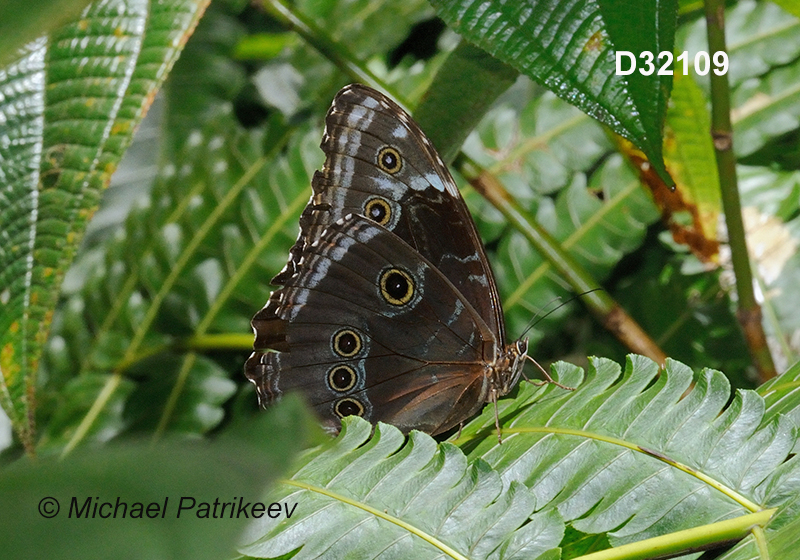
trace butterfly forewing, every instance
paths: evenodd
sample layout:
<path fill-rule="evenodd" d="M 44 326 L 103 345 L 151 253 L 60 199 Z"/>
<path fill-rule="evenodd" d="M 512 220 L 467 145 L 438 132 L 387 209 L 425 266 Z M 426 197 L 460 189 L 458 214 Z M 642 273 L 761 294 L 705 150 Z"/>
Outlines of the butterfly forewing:
<path fill-rule="evenodd" d="M 468 298 L 499 340 L 505 340 L 503 319 L 495 282 L 474 223 L 450 173 L 421 129 L 401 107 L 379 92 L 365 86 L 354 84 L 340 90 L 327 114 L 325 131 L 321 146 L 327 157 L 323 169 L 315 174 L 312 184 L 313 194 L 303 213 L 300 236 L 287 267 L 290 272 L 275 279 L 281 284 L 295 268 L 303 247 L 314 242 L 329 225 L 349 214 L 360 214 L 375 219 L 374 213 L 385 202 L 386 222 L 382 224 L 409 244 L 430 261 Z M 399 166 L 386 166 L 386 159 L 396 156 Z"/>

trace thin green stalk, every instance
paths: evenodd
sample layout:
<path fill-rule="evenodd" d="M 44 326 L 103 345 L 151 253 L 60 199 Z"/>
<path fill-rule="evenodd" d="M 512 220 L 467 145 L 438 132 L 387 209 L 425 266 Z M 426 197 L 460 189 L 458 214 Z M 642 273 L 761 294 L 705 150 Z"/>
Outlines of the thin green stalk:
<path fill-rule="evenodd" d="M 197 334 L 184 341 L 180 345 L 182 349 L 193 352 L 216 351 L 252 351 L 253 347 L 253 334 L 249 333 L 220 333 L 218 334 Z"/>
<path fill-rule="evenodd" d="M 659 558 L 672 558 L 677 555 L 712 549 L 737 542 L 751 534 L 757 532 L 769 521 L 776 510 L 771 509 L 736 517 L 731 519 L 640 541 L 577 557 L 574 560 L 655 560 Z"/>
<path fill-rule="evenodd" d="M 733 148 L 733 135 L 730 112 L 730 90 L 727 74 L 719 75 L 713 70 L 710 74 L 712 113 L 711 131 L 715 150 L 720 186 L 738 298 L 737 318 L 742 326 L 749 349 L 763 382 L 777 374 L 763 329 L 761 308 L 755 297 L 752 274 L 741 209 L 736 171 L 736 160 Z M 706 0 L 705 5 L 709 51 L 713 53 L 726 51 L 724 20 L 725 0 Z"/>
<path fill-rule="evenodd" d="M 666 355 L 650 337 L 598 283 L 594 277 L 572 258 L 562 245 L 557 241 L 511 198 L 495 177 L 481 168 L 462 153 L 457 159 L 455 165 L 458 170 L 476 189 L 484 197 L 503 214 L 512 226 L 523 234 L 531 244 L 553 268 L 564 281 L 570 285 L 575 293 L 584 294 L 582 301 L 602 325 L 610 331 L 632 351 L 649 357 L 661 365 L 666 361 Z"/>
<path fill-rule="evenodd" d="M 63 449 L 60 456 L 63 460 L 83 439 L 88 433 L 94 422 L 107 405 L 122 380 L 121 374 L 114 374 L 108 378 L 104 386 L 96 398 L 91 407 L 84 417 L 73 435 Z"/>

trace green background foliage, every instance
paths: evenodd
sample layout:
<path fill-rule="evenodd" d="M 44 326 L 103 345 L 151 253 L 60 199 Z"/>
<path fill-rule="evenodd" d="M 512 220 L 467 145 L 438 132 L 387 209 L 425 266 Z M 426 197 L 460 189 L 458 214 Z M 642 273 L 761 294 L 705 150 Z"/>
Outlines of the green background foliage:
<path fill-rule="evenodd" d="M 76 8 L 55 0 L 31 8 L 14 1 L 0 11 L 0 326 L 0 401 L 10 423 L 0 479 L 0 511 L 21 511 L 0 530 L 0 543 L 20 555 L 99 558 L 116 543 L 128 543 L 144 557 L 255 556 L 327 557 L 331 550 L 362 557 L 572 558 L 661 535 L 671 535 L 678 552 L 690 547 L 677 531 L 778 508 L 770 523 L 721 556 L 727 558 L 791 558 L 800 535 L 796 424 L 800 422 L 797 363 L 800 271 L 800 134 L 800 11 L 790 2 L 734 1 L 726 10 L 733 123 L 740 187 L 767 332 L 783 376 L 758 387 L 735 315 L 736 296 L 724 250 L 718 262 L 703 262 L 673 236 L 614 134 L 630 139 L 662 171 L 661 158 L 703 220 L 702 236 L 716 239 L 720 209 L 718 180 L 709 130 L 708 79 L 693 73 L 671 79 L 618 78 L 613 72 L 614 50 L 707 50 L 702 6 L 689 3 L 564 2 L 453 2 L 299 1 L 292 3 L 117 0 Z M 417 433 L 406 439 L 390 427 L 350 422 L 335 443 L 315 431 L 312 420 L 295 402 L 263 414 L 241 369 L 252 342 L 249 320 L 264 303 L 297 233 L 297 218 L 309 195 L 310 177 L 324 160 L 318 147 L 325 111 L 339 87 L 356 80 L 383 87 L 408 106 L 449 162 L 460 152 L 499 179 L 517 203 L 675 359 L 660 377 L 654 363 L 632 356 L 574 299 L 541 319 L 530 332 L 532 355 L 553 371 L 576 392 L 524 384 L 498 405 L 505 443 L 498 445 L 491 406 L 446 444 Z M 297 516 L 280 523 L 231 524 L 174 526 L 85 524 L 77 534 L 69 524 L 44 525 L 33 508 L 43 496 L 77 490 L 107 495 L 131 492 L 144 502 L 183 492 L 258 496 L 298 504 Z M 552 263 L 456 174 L 490 255 L 512 338 L 573 292 Z M 142 441 L 185 442 L 147 452 Z M 208 439 L 208 448 L 184 443 Z"/>

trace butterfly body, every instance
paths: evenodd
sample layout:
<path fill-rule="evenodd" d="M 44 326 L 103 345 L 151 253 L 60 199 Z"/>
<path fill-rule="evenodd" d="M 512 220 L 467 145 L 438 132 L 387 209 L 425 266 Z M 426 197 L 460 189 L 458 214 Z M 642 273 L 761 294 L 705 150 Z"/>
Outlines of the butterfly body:
<path fill-rule="evenodd" d="M 332 431 L 337 431 L 342 417 L 353 414 L 394 424 L 404 431 L 419 429 L 436 435 L 471 417 L 485 403 L 507 393 L 519 378 L 527 348 L 525 340 L 506 345 L 502 312 L 494 279 L 471 216 L 447 168 L 421 130 L 401 108 L 380 93 L 358 84 L 341 90 L 328 113 L 322 145 L 327 161 L 312 179 L 313 194 L 300 219 L 300 234 L 285 268 L 272 281 L 280 287 L 251 322 L 256 335 L 255 350 L 245 365 L 246 376 L 255 383 L 262 404 L 288 391 L 302 391 Z"/>

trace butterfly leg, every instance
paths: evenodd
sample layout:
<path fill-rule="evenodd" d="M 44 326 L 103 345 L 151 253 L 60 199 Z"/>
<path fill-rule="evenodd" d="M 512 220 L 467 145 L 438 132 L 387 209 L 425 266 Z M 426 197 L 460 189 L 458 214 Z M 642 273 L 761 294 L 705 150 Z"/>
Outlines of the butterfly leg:
<path fill-rule="evenodd" d="M 540 386 L 549 383 L 566 390 L 573 391 L 577 388 L 567 386 L 555 381 L 543 367 L 532 357 L 528 355 L 525 355 L 525 359 L 531 361 L 542 373 L 546 379 L 546 380 L 542 382 L 538 382 L 532 381 L 525 376 L 523 371 L 522 375 L 525 379 L 525 380 L 537 386 Z"/>
<path fill-rule="evenodd" d="M 493 404 L 494 409 L 495 423 L 497 434 L 499 444 L 502 444 L 502 434 L 499 420 L 498 403 L 498 399 L 496 387 L 492 387 L 491 391 L 491 395 L 490 399 Z"/>

